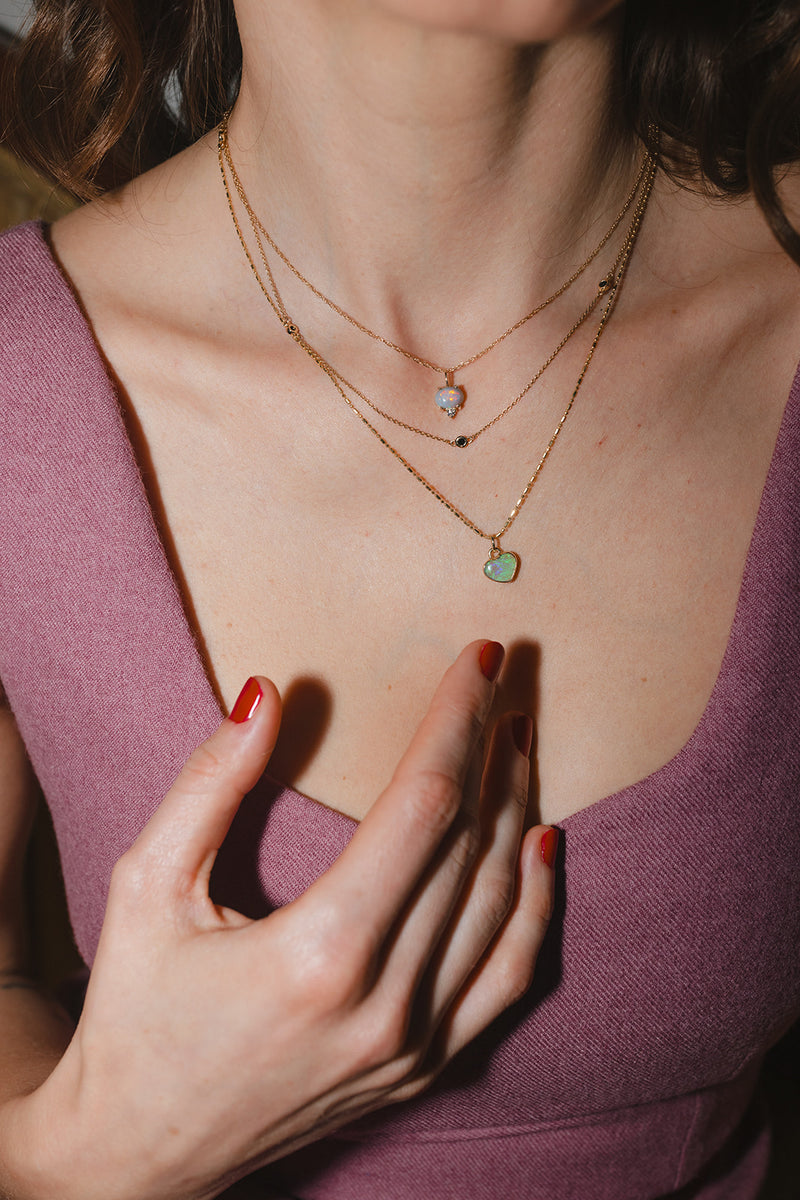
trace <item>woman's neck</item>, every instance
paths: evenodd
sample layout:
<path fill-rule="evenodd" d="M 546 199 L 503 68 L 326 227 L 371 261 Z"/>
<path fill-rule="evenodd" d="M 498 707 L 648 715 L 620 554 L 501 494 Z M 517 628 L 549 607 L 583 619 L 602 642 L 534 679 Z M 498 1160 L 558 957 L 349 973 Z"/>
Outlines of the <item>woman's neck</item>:
<path fill-rule="evenodd" d="M 229 126 L 232 154 L 254 207 L 283 248 L 320 286 L 374 326 L 431 353 L 431 331 L 446 313 L 449 345 L 434 348 L 454 358 L 475 345 L 491 310 L 499 323 L 521 311 L 570 273 L 613 219 L 637 169 L 637 152 L 614 131 L 609 100 L 614 81 L 615 24 L 613 20 L 545 47 L 522 47 L 495 39 L 425 29 L 353 0 L 244 0 L 238 13 L 245 51 L 242 89 Z"/>

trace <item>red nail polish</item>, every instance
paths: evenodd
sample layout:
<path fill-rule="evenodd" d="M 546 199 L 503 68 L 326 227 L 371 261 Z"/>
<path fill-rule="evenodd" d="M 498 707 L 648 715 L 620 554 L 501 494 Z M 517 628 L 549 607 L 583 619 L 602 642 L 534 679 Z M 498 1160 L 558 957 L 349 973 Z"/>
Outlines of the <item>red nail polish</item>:
<path fill-rule="evenodd" d="M 513 717 L 512 724 L 512 732 L 515 744 L 520 753 L 526 757 L 529 755 L 532 743 L 533 731 L 533 723 L 530 717 L 525 714 L 518 714 Z"/>
<path fill-rule="evenodd" d="M 263 691 L 257 680 L 251 676 L 247 681 L 241 691 L 230 713 L 230 720 L 235 723 L 243 723 L 252 717 L 263 696 Z"/>
<path fill-rule="evenodd" d="M 552 869 L 556 858 L 559 838 L 559 831 L 555 828 L 550 828 L 543 835 L 541 841 L 541 857 L 546 866 Z"/>
<path fill-rule="evenodd" d="M 499 673 L 505 654 L 504 647 L 499 643 L 492 641 L 487 641 L 480 650 L 479 660 L 480 668 L 485 677 L 491 682 L 495 681 Z"/>

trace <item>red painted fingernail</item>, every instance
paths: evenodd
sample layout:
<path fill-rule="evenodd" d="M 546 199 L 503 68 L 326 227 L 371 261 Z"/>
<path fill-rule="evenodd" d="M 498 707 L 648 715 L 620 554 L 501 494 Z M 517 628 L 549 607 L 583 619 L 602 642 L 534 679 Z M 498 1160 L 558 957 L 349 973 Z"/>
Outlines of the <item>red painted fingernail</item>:
<path fill-rule="evenodd" d="M 533 723 L 530 717 L 525 714 L 516 714 L 512 721 L 512 732 L 515 744 L 520 753 L 526 757 L 529 755 L 532 743 L 533 731 Z"/>
<path fill-rule="evenodd" d="M 251 676 L 247 681 L 241 691 L 230 713 L 230 720 L 235 723 L 243 723 L 252 717 L 263 696 L 263 691 L 257 680 Z"/>
<path fill-rule="evenodd" d="M 500 643 L 489 641 L 482 646 L 479 656 L 479 663 L 481 671 L 490 682 L 494 682 L 498 676 L 505 654 L 504 648 Z"/>
<path fill-rule="evenodd" d="M 547 867 L 553 868 L 557 852 L 559 837 L 559 831 L 555 828 L 550 828 L 543 835 L 541 841 L 541 857 Z"/>

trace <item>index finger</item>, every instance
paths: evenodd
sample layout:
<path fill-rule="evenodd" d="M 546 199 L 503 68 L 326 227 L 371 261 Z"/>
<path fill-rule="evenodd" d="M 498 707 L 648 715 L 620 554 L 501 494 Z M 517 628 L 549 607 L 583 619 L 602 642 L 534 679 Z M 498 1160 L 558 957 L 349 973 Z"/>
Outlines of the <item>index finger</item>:
<path fill-rule="evenodd" d="M 503 648 L 496 642 L 476 641 L 466 647 L 442 678 L 429 708 L 389 784 L 359 826 L 346 850 L 311 889 L 319 899 L 326 895 L 340 913 L 350 910 L 362 920 L 365 910 L 369 913 L 373 930 L 387 931 L 403 910 L 463 804 L 465 779 L 491 708 L 495 680 L 502 661 Z"/>

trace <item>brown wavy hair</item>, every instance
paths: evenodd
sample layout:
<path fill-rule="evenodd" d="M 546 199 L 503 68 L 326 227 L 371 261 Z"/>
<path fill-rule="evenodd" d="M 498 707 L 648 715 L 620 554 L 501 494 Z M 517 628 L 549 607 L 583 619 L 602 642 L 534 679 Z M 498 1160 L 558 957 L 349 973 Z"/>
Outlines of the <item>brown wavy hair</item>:
<path fill-rule="evenodd" d="M 215 126 L 236 96 L 241 70 L 241 49 L 231 0 L 35 0 L 35 16 L 27 35 L 10 53 L 0 88 L 0 123 L 6 143 L 24 159 L 79 197 L 88 198 L 157 164 Z M 778 190 L 782 171 L 800 159 L 800 6 L 793 0 L 628 0 L 622 10 L 617 79 L 618 95 L 629 131 L 644 139 L 651 124 L 661 128 L 661 167 L 674 178 L 721 196 L 739 196 L 752 191 L 781 245 L 800 264 L 800 236 L 786 215 Z"/>

